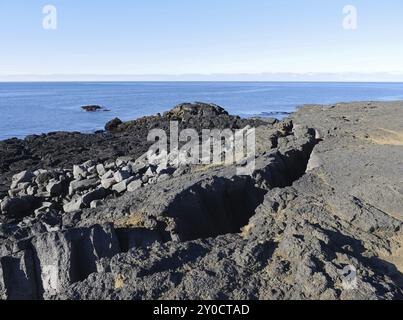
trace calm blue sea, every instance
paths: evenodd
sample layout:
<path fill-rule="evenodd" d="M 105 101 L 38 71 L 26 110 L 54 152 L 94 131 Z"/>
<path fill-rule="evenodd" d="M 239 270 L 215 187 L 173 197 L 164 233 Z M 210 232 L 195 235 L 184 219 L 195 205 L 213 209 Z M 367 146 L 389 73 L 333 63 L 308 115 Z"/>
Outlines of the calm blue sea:
<path fill-rule="evenodd" d="M 72 131 L 91 132 L 103 128 L 106 122 L 115 117 L 125 120 L 130 120 L 141 116 L 154 114 L 165 111 L 179 103 L 196 101 L 211 102 L 221 105 L 231 113 L 246 117 L 253 115 L 278 113 L 279 118 L 283 112 L 292 112 L 300 105 L 308 103 L 318 103 L 325 104 L 365 100 L 403 100 L 403 83 L 316 83 L 250 82 L 77 82 L 59 83 L 0 83 L 0 140 L 15 137 L 22 138 L 30 134 L 38 134 L 53 131 Z M 80 105 L 97 104 L 107 107 L 112 112 L 87 113 L 81 110 Z"/>

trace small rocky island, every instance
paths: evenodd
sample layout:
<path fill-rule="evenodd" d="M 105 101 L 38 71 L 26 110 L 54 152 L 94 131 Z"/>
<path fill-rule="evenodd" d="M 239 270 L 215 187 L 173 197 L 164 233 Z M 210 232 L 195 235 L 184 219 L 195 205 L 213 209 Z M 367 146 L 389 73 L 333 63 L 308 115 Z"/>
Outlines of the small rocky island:
<path fill-rule="evenodd" d="M 63 132 L 28 136 L 24 140 L 12 139 L 0 142 L 0 299 L 345 299 L 403 299 L 403 102 L 361 102 L 326 106 L 311 105 L 302 107 L 283 122 L 268 118 L 243 119 L 231 115 L 218 106 L 204 103 L 182 104 L 163 114 L 125 122 L 115 119 L 107 124 L 105 131 L 89 134 Z M 169 131 L 172 120 L 178 121 L 180 129 L 241 129 L 254 127 L 256 131 L 256 166 L 253 174 L 241 176 L 235 174 L 234 166 L 174 165 L 151 164 L 143 159 L 150 145 L 146 138 L 150 129 L 159 128 Z"/>
<path fill-rule="evenodd" d="M 104 107 L 97 105 L 85 105 L 87 106 L 82 106 L 81 109 L 87 112 L 91 112 L 104 111 L 110 111 L 110 110 Z"/>

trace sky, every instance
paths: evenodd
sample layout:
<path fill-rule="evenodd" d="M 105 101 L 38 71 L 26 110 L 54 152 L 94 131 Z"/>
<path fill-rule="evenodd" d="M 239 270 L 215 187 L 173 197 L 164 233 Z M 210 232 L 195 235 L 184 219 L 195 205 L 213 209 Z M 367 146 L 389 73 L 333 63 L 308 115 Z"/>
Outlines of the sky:
<path fill-rule="evenodd" d="M 366 74 L 403 75 L 403 0 L 370 1 L 366 0 L 205 0 L 45 0 L 0 0 L 0 79 L 9 77 L 26 78 L 30 76 L 54 77 L 62 74 L 72 78 L 84 75 L 102 76 L 123 75 L 142 75 L 151 79 L 156 76 L 183 75 L 215 75 L 265 74 L 270 76 L 281 74 L 286 78 L 296 74 L 312 75 L 318 73 L 325 74 Z M 57 29 L 44 29 L 43 22 L 47 15 L 42 12 L 45 5 L 53 5 L 57 10 Z M 348 4 L 357 9 L 357 29 L 343 29 L 346 16 L 342 9 Z"/>

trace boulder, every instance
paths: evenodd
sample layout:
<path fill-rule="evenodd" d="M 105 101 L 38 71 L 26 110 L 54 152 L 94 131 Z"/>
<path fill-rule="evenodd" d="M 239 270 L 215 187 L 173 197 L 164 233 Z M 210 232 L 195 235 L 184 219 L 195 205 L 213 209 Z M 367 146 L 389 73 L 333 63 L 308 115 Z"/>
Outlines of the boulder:
<path fill-rule="evenodd" d="M 107 179 L 114 178 L 114 172 L 111 170 L 109 170 L 109 171 L 103 174 L 101 178 L 103 180 Z"/>
<path fill-rule="evenodd" d="M 38 190 L 35 195 L 36 197 L 41 198 L 47 198 L 51 197 L 51 195 L 48 191 L 44 190 Z"/>
<path fill-rule="evenodd" d="M 110 132 L 117 131 L 118 127 L 123 123 L 119 118 L 116 118 L 108 122 L 107 123 L 105 126 L 105 130 Z"/>
<path fill-rule="evenodd" d="M 12 179 L 11 189 L 13 189 L 20 183 L 28 182 L 32 182 L 32 179 L 35 177 L 33 173 L 29 171 L 23 171 L 13 176 Z"/>
<path fill-rule="evenodd" d="M 19 218 L 27 216 L 33 213 L 34 210 L 38 203 L 37 199 L 31 196 L 21 196 L 23 197 L 7 198 L 3 199 L 0 206 L 2 214 L 7 216 L 15 218 Z"/>
<path fill-rule="evenodd" d="M 11 188 L 8 192 L 10 196 L 10 197 L 14 197 L 20 195 L 26 195 L 27 193 L 26 191 L 27 189 L 30 185 L 30 183 L 19 183 L 18 185 L 13 188 Z"/>
<path fill-rule="evenodd" d="M 147 171 L 148 167 L 148 161 L 144 160 L 145 161 L 138 161 L 129 164 L 131 168 L 132 173 L 137 174 L 143 174 Z"/>
<path fill-rule="evenodd" d="M 149 182 L 150 178 L 149 176 L 143 175 L 141 179 L 144 184 L 147 184 Z"/>
<path fill-rule="evenodd" d="M 119 183 L 127 179 L 131 176 L 130 172 L 122 170 L 117 171 L 114 175 L 114 179 Z"/>
<path fill-rule="evenodd" d="M 102 188 L 99 188 L 89 192 L 82 196 L 82 201 L 85 206 L 90 206 L 91 202 L 95 200 L 99 200 L 105 198 L 107 194 L 105 189 L 101 187 Z"/>
<path fill-rule="evenodd" d="M 38 190 L 38 187 L 34 186 L 29 186 L 27 189 L 26 193 L 28 194 L 26 195 L 31 195 L 31 196 L 35 195 Z"/>
<path fill-rule="evenodd" d="M 88 170 L 89 168 L 95 165 L 94 161 L 93 160 L 89 160 L 85 162 L 81 165 Z"/>
<path fill-rule="evenodd" d="M 97 170 L 95 165 L 90 167 L 89 167 L 87 171 L 90 175 L 92 175 L 97 176 L 98 174 Z"/>
<path fill-rule="evenodd" d="M 73 175 L 76 180 L 80 180 L 84 178 L 86 178 L 87 174 L 87 168 L 86 168 L 82 165 L 74 165 L 73 168 Z"/>
<path fill-rule="evenodd" d="M 38 176 L 42 173 L 46 173 L 48 171 L 43 169 L 39 169 L 37 170 L 36 170 L 32 173 L 36 176 Z"/>
<path fill-rule="evenodd" d="M 100 164 L 96 165 L 96 170 L 99 176 L 103 176 L 106 172 L 106 170 L 103 164 Z"/>
<path fill-rule="evenodd" d="M 35 274 L 35 267 L 32 251 L 28 249 L 23 250 L 10 255 L 1 257 L 0 260 L 0 299 L 5 300 L 34 300 L 38 299 L 37 290 L 37 286 Z"/>
<path fill-rule="evenodd" d="M 94 179 L 96 178 L 92 179 L 80 180 L 75 180 L 70 183 L 69 189 L 69 193 L 70 195 L 78 191 L 83 191 L 97 186 L 99 182 L 98 179 Z"/>
<path fill-rule="evenodd" d="M 172 120 L 179 120 L 188 119 L 194 117 L 204 117 L 208 118 L 215 117 L 223 115 L 228 117 L 228 113 L 222 108 L 217 105 L 213 104 L 209 104 L 200 102 L 196 102 L 194 103 L 186 103 L 180 104 L 175 107 L 171 110 L 163 114 L 163 116 Z"/>
<path fill-rule="evenodd" d="M 21 182 L 23 183 L 19 183 L 17 186 L 17 188 L 21 190 L 25 190 L 30 186 L 31 186 L 32 183 L 30 182 Z"/>
<path fill-rule="evenodd" d="M 42 213 L 49 211 L 50 209 L 54 209 L 55 207 L 54 203 L 48 202 L 43 202 L 39 208 L 34 211 L 35 215 L 36 216 Z"/>
<path fill-rule="evenodd" d="M 113 177 L 111 178 L 103 179 L 101 180 L 101 184 L 103 188 L 107 189 L 111 188 L 115 183 L 116 185 L 116 181 Z"/>
<path fill-rule="evenodd" d="M 116 166 L 115 162 L 107 162 L 109 163 L 105 163 L 104 166 L 106 170 L 113 170 L 117 167 Z"/>
<path fill-rule="evenodd" d="M 112 187 L 112 190 L 117 192 L 120 193 L 124 193 L 122 192 L 126 191 L 127 187 L 127 183 L 124 181 L 121 182 L 116 184 Z"/>
<path fill-rule="evenodd" d="M 52 175 L 47 171 L 40 171 L 42 172 L 38 172 L 38 174 L 35 179 L 35 183 L 38 185 L 45 185 L 52 179 Z"/>
<path fill-rule="evenodd" d="M 79 210 L 84 206 L 83 202 L 82 197 L 79 197 L 75 199 L 68 203 L 63 206 L 63 210 L 67 213 L 74 212 Z"/>
<path fill-rule="evenodd" d="M 46 187 L 47 192 L 48 192 L 53 196 L 58 196 L 62 194 L 63 190 L 63 182 L 61 181 L 51 180 Z"/>
<path fill-rule="evenodd" d="M 36 268 L 37 276 L 37 280 L 41 283 L 40 287 L 45 298 L 60 291 L 69 285 L 84 280 L 92 273 L 97 272 L 97 261 L 102 258 L 107 257 L 111 257 L 119 253 L 120 249 L 119 243 L 113 227 L 109 225 L 96 225 L 90 228 L 73 229 L 66 231 L 60 231 L 43 234 L 33 239 L 32 244 L 35 249 L 38 264 Z"/>
<path fill-rule="evenodd" d="M 129 163 L 130 160 L 132 160 L 132 158 L 128 156 L 129 157 L 119 157 L 116 161 L 116 166 L 120 167 L 125 166 Z"/>
<path fill-rule="evenodd" d="M 323 166 L 323 162 L 322 160 L 316 151 L 314 150 L 311 154 L 311 156 L 310 156 L 306 170 L 307 173 Z"/>
<path fill-rule="evenodd" d="M 133 192 L 142 187 L 142 181 L 140 180 L 136 180 L 134 181 L 133 181 L 127 185 L 127 191 L 129 192 Z"/>
<path fill-rule="evenodd" d="M 148 177 L 152 177 L 156 175 L 157 171 L 156 173 L 156 167 L 151 165 L 150 165 L 146 172 L 145 172 L 144 176 Z"/>
<path fill-rule="evenodd" d="M 132 182 L 134 178 L 132 177 L 115 184 L 112 188 L 112 190 L 118 192 L 118 193 L 122 193 L 126 191 L 127 190 L 127 186 Z"/>

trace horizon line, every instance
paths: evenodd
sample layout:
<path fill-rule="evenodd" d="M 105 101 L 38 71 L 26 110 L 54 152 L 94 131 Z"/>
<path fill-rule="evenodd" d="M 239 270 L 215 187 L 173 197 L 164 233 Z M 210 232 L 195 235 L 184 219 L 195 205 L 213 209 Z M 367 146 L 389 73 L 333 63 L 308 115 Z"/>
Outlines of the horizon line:
<path fill-rule="evenodd" d="M 294 72 L 283 72 L 241 73 L 220 73 L 200 74 L 196 73 L 180 74 L 55 74 L 0 74 L 0 82 L 137 82 L 135 81 L 144 82 L 389 82 L 396 83 L 403 82 L 403 72 L 380 72 Z"/>

